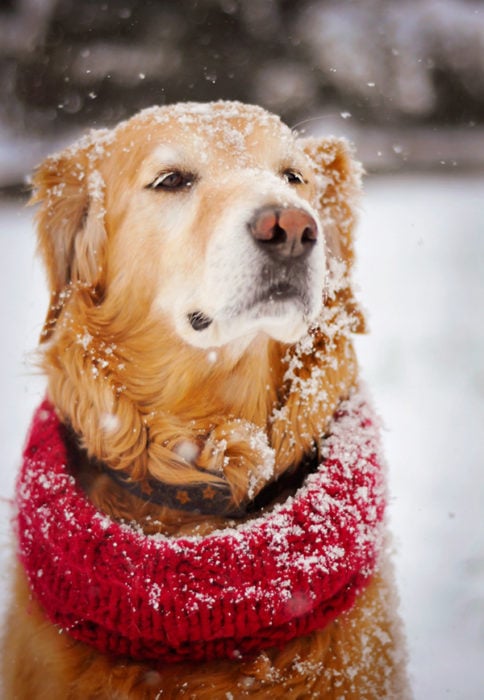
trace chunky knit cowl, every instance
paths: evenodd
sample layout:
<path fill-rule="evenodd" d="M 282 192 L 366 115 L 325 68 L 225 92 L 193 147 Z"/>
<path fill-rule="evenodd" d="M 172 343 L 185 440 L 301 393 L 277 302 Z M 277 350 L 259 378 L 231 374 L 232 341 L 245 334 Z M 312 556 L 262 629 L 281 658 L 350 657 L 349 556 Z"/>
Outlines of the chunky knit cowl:
<path fill-rule="evenodd" d="M 378 430 L 371 409 L 362 395 L 357 392 L 335 413 L 319 467 L 292 497 L 252 520 L 202 536 L 169 537 L 143 534 L 132 524 L 115 522 L 95 508 L 75 481 L 64 438 L 65 432 L 51 404 L 45 400 L 34 415 L 16 491 L 19 555 L 34 595 L 50 621 L 73 637 L 105 653 L 153 663 L 191 659 L 240 658 L 322 628 L 343 611 L 349 609 L 372 575 L 382 543 L 381 526 L 385 503 L 385 483 L 379 452 Z"/>

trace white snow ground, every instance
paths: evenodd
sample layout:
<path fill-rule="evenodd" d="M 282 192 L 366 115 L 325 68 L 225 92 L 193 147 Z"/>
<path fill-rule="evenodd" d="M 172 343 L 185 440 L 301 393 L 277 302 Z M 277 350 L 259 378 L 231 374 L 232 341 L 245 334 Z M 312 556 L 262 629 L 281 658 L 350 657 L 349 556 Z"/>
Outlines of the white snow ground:
<path fill-rule="evenodd" d="M 358 239 L 360 296 L 369 312 L 371 334 L 358 340 L 362 368 L 386 426 L 385 439 L 392 488 L 391 521 L 397 544 L 396 565 L 411 658 L 411 673 L 416 700 L 481 700 L 484 696 L 484 531 L 481 515 L 484 492 L 484 442 L 482 434 L 484 407 L 484 176 L 455 174 L 445 176 L 425 175 L 387 176 L 368 180 Z M 2 462 L 0 473 L 0 603 L 5 607 L 9 548 L 8 500 L 12 493 L 14 476 L 31 412 L 43 393 L 43 384 L 25 358 L 36 345 L 47 303 L 43 275 L 35 259 L 30 211 L 23 210 L 21 203 L 0 203 L 0 249 L 2 341 L 0 347 L 2 406 L 0 413 L 0 439 Z"/>

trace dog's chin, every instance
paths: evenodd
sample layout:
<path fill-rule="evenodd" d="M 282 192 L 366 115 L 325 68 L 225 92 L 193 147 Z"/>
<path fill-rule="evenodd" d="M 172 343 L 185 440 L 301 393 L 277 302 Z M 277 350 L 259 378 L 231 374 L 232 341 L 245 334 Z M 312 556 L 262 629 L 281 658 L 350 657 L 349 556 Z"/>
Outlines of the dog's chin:
<path fill-rule="evenodd" d="M 222 313 L 211 316 L 201 311 L 191 312 L 185 315 L 182 323 L 177 323 L 177 331 L 183 340 L 194 347 L 206 349 L 221 347 L 236 343 L 241 354 L 255 337 L 262 334 L 284 344 L 293 344 L 302 338 L 307 332 L 310 325 L 315 319 L 320 311 L 320 307 L 316 305 L 311 307 L 296 298 L 276 301 L 272 299 L 255 304 L 251 308 L 238 310 L 234 313 Z"/>

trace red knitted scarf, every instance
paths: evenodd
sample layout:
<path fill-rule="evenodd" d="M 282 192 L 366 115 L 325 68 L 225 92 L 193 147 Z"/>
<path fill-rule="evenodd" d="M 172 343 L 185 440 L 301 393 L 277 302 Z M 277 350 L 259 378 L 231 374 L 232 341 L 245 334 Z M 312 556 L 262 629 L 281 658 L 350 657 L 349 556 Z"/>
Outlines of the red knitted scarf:
<path fill-rule="evenodd" d="M 116 523 L 93 507 L 70 473 L 63 429 L 51 404 L 45 401 L 35 413 L 17 489 L 19 555 L 33 591 L 49 619 L 72 636 L 106 653 L 159 663 L 188 659 L 238 658 L 321 628 L 350 606 L 365 586 L 374 569 L 381 544 L 381 529 L 385 500 L 384 478 L 378 452 L 378 434 L 372 412 L 362 396 L 356 393 L 334 416 L 330 436 L 325 442 L 323 462 L 294 495 L 259 518 L 200 537 L 145 536 L 132 525 Z"/>

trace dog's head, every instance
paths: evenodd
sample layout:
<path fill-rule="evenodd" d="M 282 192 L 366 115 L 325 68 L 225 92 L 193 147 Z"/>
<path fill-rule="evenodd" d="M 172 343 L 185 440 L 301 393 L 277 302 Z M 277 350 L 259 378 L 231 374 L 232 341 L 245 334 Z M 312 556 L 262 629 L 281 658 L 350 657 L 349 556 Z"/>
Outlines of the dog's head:
<path fill-rule="evenodd" d="M 34 176 L 35 201 L 44 201 L 38 216 L 40 248 L 47 266 L 53 299 L 43 338 L 50 336 L 68 290 L 77 285 L 89 289 L 96 304 L 137 306 L 141 312 L 164 321 L 186 344 L 206 348 L 234 343 L 241 347 L 261 333 L 288 344 L 297 341 L 321 312 L 329 259 L 335 256 L 348 264 L 352 255 L 349 233 L 353 219 L 353 203 L 359 175 L 344 141 L 301 139 L 277 118 L 258 107 L 222 102 L 209 104 L 182 104 L 146 110 L 111 131 L 95 132 L 65 152 L 47 159 Z"/>

